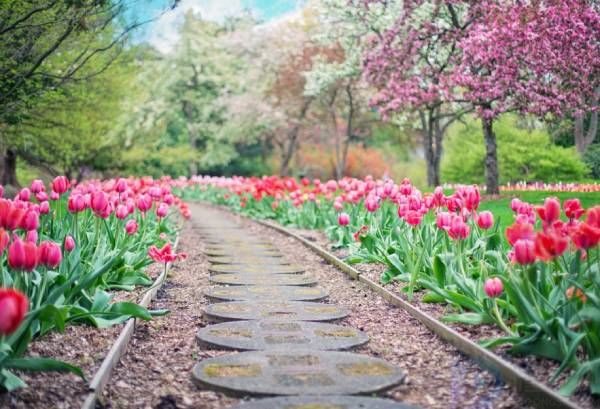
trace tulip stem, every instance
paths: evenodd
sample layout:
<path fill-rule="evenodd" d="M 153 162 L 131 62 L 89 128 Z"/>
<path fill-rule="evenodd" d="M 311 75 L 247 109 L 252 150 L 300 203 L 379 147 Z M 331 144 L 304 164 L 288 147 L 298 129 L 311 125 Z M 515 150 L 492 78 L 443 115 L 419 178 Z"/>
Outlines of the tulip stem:
<path fill-rule="evenodd" d="M 515 335 L 507 326 L 504 321 L 501 314 L 500 313 L 497 303 L 496 298 L 492 298 L 493 308 L 493 312 L 496 319 L 497 324 L 501 327 L 500 328 L 510 335 L 513 336 Z"/>

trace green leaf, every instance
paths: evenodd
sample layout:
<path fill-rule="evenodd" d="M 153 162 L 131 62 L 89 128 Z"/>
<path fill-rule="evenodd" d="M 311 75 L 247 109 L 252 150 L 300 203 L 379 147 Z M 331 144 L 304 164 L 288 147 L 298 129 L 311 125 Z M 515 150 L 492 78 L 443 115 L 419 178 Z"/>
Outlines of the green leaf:
<path fill-rule="evenodd" d="M 115 313 L 122 315 L 126 315 L 138 318 L 145 320 L 150 320 L 152 316 L 147 309 L 137 304 L 129 302 L 117 302 L 119 303 L 112 304 L 109 310 L 110 312 Z"/>
<path fill-rule="evenodd" d="M 433 266 L 432 266 L 435 279 L 440 287 L 444 287 L 446 282 L 446 266 L 439 255 L 436 255 L 433 260 Z"/>
<path fill-rule="evenodd" d="M 60 361 L 49 358 L 13 358 L 4 362 L 4 366 L 8 368 L 21 370 L 34 371 L 46 371 L 69 372 L 73 373 L 85 380 L 85 377 L 81 369 L 73 365 Z"/>
<path fill-rule="evenodd" d="M 453 314 L 449 314 L 442 317 L 442 321 L 447 322 L 455 322 L 467 324 L 472 325 L 478 325 L 491 323 L 494 321 L 486 314 L 481 313 L 467 312 L 469 313 Z"/>
<path fill-rule="evenodd" d="M 1 384 L 4 389 L 9 392 L 21 388 L 28 386 L 24 381 L 6 369 L 0 369 L 0 374 Z"/>
<path fill-rule="evenodd" d="M 421 301 L 425 303 L 445 303 L 446 301 L 444 297 L 434 292 L 430 291 L 429 291 L 427 292 L 426 292 Z"/>

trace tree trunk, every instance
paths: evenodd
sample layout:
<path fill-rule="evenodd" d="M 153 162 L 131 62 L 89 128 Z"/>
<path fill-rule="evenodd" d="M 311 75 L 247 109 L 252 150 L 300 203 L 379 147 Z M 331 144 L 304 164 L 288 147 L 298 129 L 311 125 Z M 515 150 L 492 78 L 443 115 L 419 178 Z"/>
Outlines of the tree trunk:
<path fill-rule="evenodd" d="M 441 127 L 440 121 L 439 119 L 435 121 L 433 133 L 433 142 L 434 146 L 432 158 L 432 186 L 438 186 L 441 184 L 440 171 L 440 166 L 443 148 L 442 143 L 446 127 Z"/>
<path fill-rule="evenodd" d="M 432 109 L 430 109 L 426 112 L 421 111 L 419 112 L 421 123 L 421 132 L 423 140 L 423 145 L 427 171 L 427 182 L 429 186 L 434 186 L 439 183 L 439 169 L 436 168 L 435 159 L 433 134 L 434 128 L 434 113 Z"/>
<path fill-rule="evenodd" d="M 2 155 L 2 163 L 0 167 L 0 185 L 4 186 L 8 186 L 19 187 L 16 175 L 16 171 L 17 157 L 16 152 L 10 149 L 5 149 Z"/>
<path fill-rule="evenodd" d="M 289 142 L 286 147 L 284 143 L 283 145 L 282 159 L 280 167 L 279 176 L 289 176 L 289 167 L 292 159 L 295 153 L 297 145 L 297 141 L 302 121 L 305 117 L 312 101 L 312 97 L 308 99 L 306 99 L 301 108 L 298 119 L 292 127 L 288 133 L 287 141 Z"/>
<path fill-rule="evenodd" d="M 351 86 L 349 83 L 346 87 L 346 92 L 348 99 L 348 113 L 346 125 L 346 139 L 344 143 L 342 154 L 339 166 L 340 170 L 337 179 L 341 179 L 344 175 L 348 154 L 350 144 L 352 140 L 353 132 L 354 106 L 354 101 L 353 99 Z"/>
<path fill-rule="evenodd" d="M 484 136 L 486 150 L 485 163 L 486 186 L 487 194 L 499 194 L 499 175 L 497 155 L 497 149 L 496 136 L 493 130 L 493 119 L 482 119 L 482 125 Z"/>

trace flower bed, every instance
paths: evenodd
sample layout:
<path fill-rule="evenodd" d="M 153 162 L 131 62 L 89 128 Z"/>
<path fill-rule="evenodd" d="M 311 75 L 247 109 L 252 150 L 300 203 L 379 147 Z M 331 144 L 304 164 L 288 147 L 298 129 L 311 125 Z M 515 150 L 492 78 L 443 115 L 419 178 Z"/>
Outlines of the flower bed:
<path fill-rule="evenodd" d="M 271 177 L 259 178 L 197 178 L 192 179 L 183 197 L 198 198 L 225 205 L 252 217 L 274 219 L 283 224 L 325 231 L 335 247 L 348 249 L 346 261 L 352 263 L 380 263 L 386 266 L 379 279 L 384 284 L 399 283 L 410 300 L 417 291 L 421 301 L 446 305 L 445 321 L 475 326 L 495 326 L 494 337 L 480 341 L 489 348 L 508 345 L 513 354 L 537 356 L 557 363 L 553 379 L 569 374 L 560 389 L 567 396 L 578 389 L 600 395 L 600 271 L 600 206 L 594 205 L 585 210 L 576 197 L 563 203 L 551 196 L 539 207 L 517 199 L 511 203 L 515 221 L 502 232 L 491 211 L 480 211 L 481 197 L 476 186 L 461 186 L 449 194 L 440 188 L 431 193 L 423 194 L 406 180 L 397 185 L 394 181 L 345 179 L 323 183 Z M 599 202 L 597 197 L 591 197 L 594 204 Z"/>
<path fill-rule="evenodd" d="M 23 357 L 29 343 L 34 339 L 55 330 L 62 331 L 69 324 L 86 324 L 102 328 L 121 323 L 131 317 L 147 320 L 166 311 L 150 311 L 131 301 L 114 301 L 114 290 L 131 291 L 138 287 L 149 286 L 152 282 L 143 270 L 153 261 L 166 262 L 177 256 L 170 249 L 169 243 L 176 234 L 178 214 L 189 216 L 186 204 L 170 192 L 174 181 L 168 179 L 154 180 L 150 178 L 91 181 L 74 185 L 63 176 L 58 176 L 52 183 L 48 192 L 43 182 L 36 179 L 30 186 L 19 191 L 14 199 L 2 198 L 4 189 L 0 189 L 0 386 L 9 391 L 26 385 L 15 371 L 26 370 L 45 370 L 68 371 L 84 376 L 79 368 L 68 363 L 40 357 Z M 173 206 L 178 212 L 170 211 Z"/>

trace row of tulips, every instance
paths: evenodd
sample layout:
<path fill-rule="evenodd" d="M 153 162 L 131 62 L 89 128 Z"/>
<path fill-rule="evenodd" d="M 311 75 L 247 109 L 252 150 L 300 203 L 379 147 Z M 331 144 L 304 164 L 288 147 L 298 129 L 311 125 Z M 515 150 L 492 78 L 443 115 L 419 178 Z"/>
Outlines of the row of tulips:
<path fill-rule="evenodd" d="M 81 370 L 75 366 L 48 358 L 23 357 L 31 340 L 54 330 L 63 330 L 68 323 L 87 324 L 102 327 L 118 324 L 131 317 L 150 319 L 152 315 L 165 313 L 165 311 L 149 311 L 132 302 L 113 302 L 113 290 L 132 290 L 137 286 L 149 286 L 152 282 L 143 270 L 153 261 L 165 263 L 176 258 L 169 243 L 174 238 L 180 214 L 189 217 L 187 205 L 170 192 L 175 182 L 167 178 L 159 180 L 153 178 L 97 180 L 77 184 L 60 175 L 48 187 L 38 179 L 18 192 L 14 198 L 4 198 L 4 191 L 0 185 L 0 387 L 9 391 L 26 385 L 15 370 L 46 370 L 71 371 L 83 377 Z"/>
<path fill-rule="evenodd" d="M 516 199 L 511 202 L 515 222 L 503 232 L 491 211 L 479 211 L 481 196 L 477 186 L 456 186 L 452 194 L 438 186 L 432 193 L 422 193 L 407 180 L 397 183 L 391 180 L 357 179 L 346 178 L 324 182 L 273 177 L 253 178 L 194 177 L 178 187 L 187 186 L 182 197 L 205 200 L 230 207 L 251 217 L 276 219 L 281 224 L 326 231 L 334 246 L 349 248 L 349 263 L 378 262 L 388 267 L 381 277 L 382 283 L 401 282 L 409 300 L 417 293 L 422 301 L 449 304 L 451 312 L 443 320 L 470 325 L 496 324 L 505 335 L 482 342 L 489 348 L 508 344 L 512 353 L 536 355 L 559 362 L 553 380 L 568 370 L 568 377 L 559 390 L 567 395 L 586 384 L 592 394 L 600 394 L 600 206 L 584 209 L 576 198 L 561 203 L 551 196 L 540 207 Z"/>

